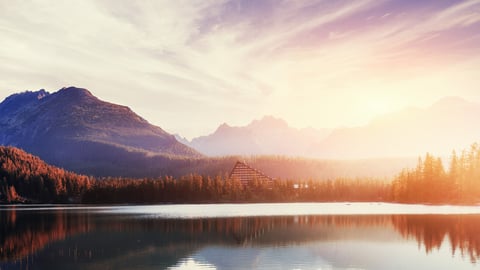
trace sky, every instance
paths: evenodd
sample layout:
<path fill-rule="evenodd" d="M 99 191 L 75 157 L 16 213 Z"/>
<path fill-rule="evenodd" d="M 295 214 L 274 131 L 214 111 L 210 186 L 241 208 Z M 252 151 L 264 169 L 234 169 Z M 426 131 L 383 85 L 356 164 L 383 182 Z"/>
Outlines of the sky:
<path fill-rule="evenodd" d="M 162 0 L 148 1 L 114 0 L 20 1 L 0 0 L 0 101 L 12 93 L 42 89 L 53 92 L 63 87 L 72 86 L 86 88 L 103 100 L 128 106 L 150 122 L 168 131 L 190 138 L 211 133 L 222 123 L 244 125 L 265 115 L 271 115 L 285 119 L 293 127 L 329 128 L 364 125 L 379 115 L 411 106 L 426 107 L 445 96 L 459 96 L 472 101 L 480 101 L 480 1 L 410 0 L 385 1 L 379 0 L 332 1 L 272 0 L 229 1 L 187 0 Z"/>

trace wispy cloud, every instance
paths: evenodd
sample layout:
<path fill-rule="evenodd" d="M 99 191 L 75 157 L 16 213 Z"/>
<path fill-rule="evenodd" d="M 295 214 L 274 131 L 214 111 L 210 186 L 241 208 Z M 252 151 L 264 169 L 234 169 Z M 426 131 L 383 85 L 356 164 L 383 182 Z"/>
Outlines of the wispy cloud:
<path fill-rule="evenodd" d="M 89 88 L 101 98 L 128 105 L 154 123 L 189 136 L 211 131 L 217 124 L 226 121 L 235 124 L 243 124 L 263 114 L 275 114 L 298 126 L 323 126 L 352 125 L 366 122 L 382 110 L 399 108 L 408 105 L 425 105 L 444 95 L 462 95 L 479 100 L 477 75 L 480 65 L 480 1 L 288 1 L 267 0 L 253 1 L 122 1 L 0 1 L 0 71 L 3 76 L 0 82 L 0 95 L 5 96 L 14 91 L 43 88 L 54 90 L 67 85 L 76 85 Z M 388 105 L 372 107 L 375 103 Z"/>

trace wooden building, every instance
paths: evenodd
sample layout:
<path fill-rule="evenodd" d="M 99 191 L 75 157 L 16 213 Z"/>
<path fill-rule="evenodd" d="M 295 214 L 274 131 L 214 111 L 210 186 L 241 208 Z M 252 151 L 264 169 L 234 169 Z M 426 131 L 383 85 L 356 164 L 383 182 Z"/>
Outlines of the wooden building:
<path fill-rule="evenodd" d="M 249 166 L 245 163 L 243 162 L 237 161 L 230 174 L 230 179 L 238 179 L 244 187 L 250 185 L 251 181 L 257 180 L 262 182 L 266 181 L 270 186 L 273 182 L 272 178 L 253 168 Z"/>

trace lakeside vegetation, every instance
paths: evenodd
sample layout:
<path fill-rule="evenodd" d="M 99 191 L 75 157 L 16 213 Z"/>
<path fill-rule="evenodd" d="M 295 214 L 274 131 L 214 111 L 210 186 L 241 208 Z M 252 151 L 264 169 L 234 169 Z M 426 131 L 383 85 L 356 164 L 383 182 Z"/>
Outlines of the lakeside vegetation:
<path fill-rule="evenodd" d="M 180 177 L 166 176 L 155 178 L 134 179 L 130 178 L 106 178 L 98 179 L 73 173 L 47 164 L 38 158 L 19 149 L 11 147 L 0 147 L 0 201 L 7 203 L 140 203 L 211 203 L 234 202 L 318 202 L 341 201 L 359 202 L 368 201 L 414 203 L 451 204 L 474 204 L 480 202 L 480 147 L 476 143 L 467 151 L 463 151 L 459 157 L 454 153 L 451 158 L 449 169 L 445 171 L 441 159 L 428 154 L 419 161 L 416 169 L 405 169 L 392 181 L 380 180 L 372 178 L 298 179 L 276 179 L 272 182 L 253 179 L 246 187 L 237 179 L 232 179 L 225 173 L 216 176 L 192 174 Z"/>
<path fill-rule="evenodd" d="M 427 153 L 423 160 L 420 158 L 415 169 L 404 169 L 395 179 L 392 184 L 392 196 L 394 201 L 405 203 L 415 203 L 419 202 L 424 203 L 443 204 L 447 203 L 452 204 L 473 204 L 480 203 L 480 149 L 479 145 L 475 143 L 467 150 L 463 150 L 458 157 L 455 151 L 451 154 L 448 171 L 445 169 L 441 159 L 433 156 Z"/>
<path fill-rule="evenodd" d="M 2 147 L 0 149 L 0 201 L 15 203 L 66 203 L 80 200 L 86 190 L 91 189 L 96 181 L 91 177 L 76 174 L 47 164 L 39 158 L 14 147 Z"/>
<path fill-rule="evenodd" d="M 211 177 L 191 174 L 177 179 L 166 177 L 155 179 L 109 179 L 98 181 L 89 189 L 85 193 L 82 200 L 83 203 L 107 203 L 111 204 L 126 203 L 214 203 L 237 202 L 317 202 L 340 201 L 389 201 L 389 198 L 383 196 L 389 196 L 390 184 L 372 179 L 341 179 L 321 181 L 317 180 L 288 180 L 276 179 L 272 183 L 255 179 L 248 186 L 243 186 L 239 180 L 223 176 Z"/>

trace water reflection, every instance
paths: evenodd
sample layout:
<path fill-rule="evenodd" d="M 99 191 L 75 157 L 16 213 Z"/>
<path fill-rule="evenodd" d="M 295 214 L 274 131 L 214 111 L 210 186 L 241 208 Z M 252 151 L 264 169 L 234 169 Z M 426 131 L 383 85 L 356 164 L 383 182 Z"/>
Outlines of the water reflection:
<path fill-rule="evenodd" d="M 186 269 L 229 269 L 236 265 L 249 262 L 248 268 L 256 268 L 254 263 L 260 254 L 264 254 L 264 262 L 272 269 L 287 269 L 285 262 L 297 259 L 301 269 L 314 265 L 336 269 L 357 268 L 374 269 L 372 262 L 362 262 L 367 245 L 371 250 L 380 249 L 393 243 L 400 243 L 418 254 L 416 246 L 408 243 L 409 239 L 423 247 L 422 256 L 426 256 L 449 244 L 450 256 L 446 260 L 458 255 L 466 257 L 469 264 L 474 265 L 480 256 L 480 215 L 426 215 L 326 216 L 260 217 L 192 219 L 163 219 L 143 217 L 134 215 L 113 215 L 84 211 L 53 210 L 47 211 L 18 211 L 1 209 L 0 217 L 0 269 Z M 221 262 L 230 256 L 229 260 Z"/>
<path fill-rule="evenodd" d="M 400 232 L 402 236 L 409 238 L 413 238 L 424 247 L 426 252 L 429 253 L 433 250 L 439 248 L 447 237 L 453 254 L 458 251 L 463 255 L 468 254 L 472 263 L 476 263 L 480 256 L 480 216 L 476 215 L 424 215 L 414 216 L 392 216 L 392 222 L 396 230 Z"/>

